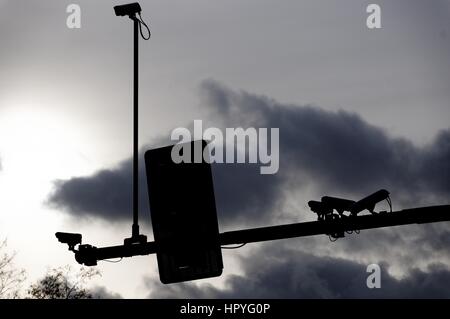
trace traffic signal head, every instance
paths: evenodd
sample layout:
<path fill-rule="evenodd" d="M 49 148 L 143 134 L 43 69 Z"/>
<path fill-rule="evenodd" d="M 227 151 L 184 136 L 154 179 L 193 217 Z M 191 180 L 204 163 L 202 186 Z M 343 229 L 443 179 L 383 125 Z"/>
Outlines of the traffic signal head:
<path fill-rule="evenodd" d="M 172 146 L 150 150 L 145 153 L 145 160 L 152 222 L 155 241 L 158 247 L 157 256 L 160 279 L 163 283 L 171 283 L 204 278 L 217 276 L 221 275 L 223 267 L 216 209 L 211 169 L 210 165 L 203 158 L 201 163 L 195 163 L 192 149 L 208 147 L 203 140 L 182 144 L 184 151 L 190 151 L 192 161 L 188 163 L 183 162 L 176 164 L 172 159 Z"/>

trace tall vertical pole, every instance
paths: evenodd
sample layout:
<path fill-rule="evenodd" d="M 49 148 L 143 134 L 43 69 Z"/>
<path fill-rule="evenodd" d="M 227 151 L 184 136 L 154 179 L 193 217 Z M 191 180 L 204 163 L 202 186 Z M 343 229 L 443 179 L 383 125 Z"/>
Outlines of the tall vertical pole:
<path fill-rule="evenodd" d="M 132 238 L 139 238 L 138 212 L 139 208 L 139 203 L 138 170 L 138 134 L 139 130 L 138 121 L 138 81 L 139 53 L 138 49 L 139 31 L 139 21 L 135 15 L 133 19 L 134 23 L 134 79 L 133 83 L 134 87 L 133 94 L 133 217 L 132 234 Z"/>

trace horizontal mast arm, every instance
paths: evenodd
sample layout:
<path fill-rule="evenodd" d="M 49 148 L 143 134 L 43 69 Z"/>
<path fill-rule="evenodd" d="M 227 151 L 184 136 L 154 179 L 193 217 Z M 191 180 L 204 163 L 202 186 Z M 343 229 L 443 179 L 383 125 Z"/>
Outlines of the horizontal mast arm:
<path fill-rule="evenodd" d="M 249 229 L 226 232 L 219 234 L 219 241 L 221 245 L 239 244 L 309 236 L 342 232 L 413 224 L 417 224 L 450 221 L 450 205 L 443 205 L 439 206 L 435 206 L 407 209 L 394 212 L 369 215 L 344 217 L 332 220 L 315 221 Z M 99 248 L 88 245 L 80 245 L 79 250 L 75 252 L 76 259 L 79 263 L 89 265 L 95 265 L 98 260 L 146 255 L 157 253 L 158 247 L 156 242 L 147 242 L 145 243 L 140 243 L 106 247 Z"/>

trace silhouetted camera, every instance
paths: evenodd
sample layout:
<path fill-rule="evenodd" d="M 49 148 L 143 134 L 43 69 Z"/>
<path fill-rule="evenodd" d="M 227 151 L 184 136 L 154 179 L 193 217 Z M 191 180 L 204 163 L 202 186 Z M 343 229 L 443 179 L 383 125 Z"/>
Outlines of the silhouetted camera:
<path fill-rule="evenodd" d="M 352 215 L 356 215 L 362 211 L 366 209 L 370 212 L 374 214 L 375 205 L 380 202 L 389 198 L 389 193 L 386 189 L 382 189 L 364 198 L 357 202 L 352 206 L 350 211 Z"/>
<path fill-rule="evenodd" d="M 82 240 L 82 235 L 77 233 L 71 233 L 57 232 L 55 235 L 59 241 L 59 242 L 63 243 L 68 244 L 69 248 L 69 250 L 73 250 L 76 244 L 81 244 Z"/>
<path fill-rule="evenodd" d="M 78 249 L 79 250 L 75 252 L 75 258 L 78 263 L 83 264 L 87 266 L 95 266 L 97 265 L 97 261 L 96 252 L 97 248 L 91 245 L 85 244 L 87 245 L 80 245 Z"/>
<path fill-rule="evenodd" d="M 132 3 L 123 5 L 115 6 L 114 9 L 116 16 L 123 16 L 127 15 L 131 17 L 132 15 L 133 17 L 136 13 L 140 13 L 142 10 L 140 5 L 136 2 L 137 3 Z"/>
<path fill-rule="evenodd" d="M 326 216 L 332 215 L 333 213 L 333 208 L 330 207 L 322 202 L 312 200 L 308 202 L 308 204 L 311 210 L 318 215 L 318 219 L 321 220 L 325 220 Z"/>
<path fill-rule="evenodd" d="M 355 201 L 346 199 L 328 196 L 324 196 L 321 200 L 322 203 L 332 209 L 334 209 L 339 213 L 337 214 L 341 215 L 346 211 L 350 211 L 350 210 L 355 203 Z"/>

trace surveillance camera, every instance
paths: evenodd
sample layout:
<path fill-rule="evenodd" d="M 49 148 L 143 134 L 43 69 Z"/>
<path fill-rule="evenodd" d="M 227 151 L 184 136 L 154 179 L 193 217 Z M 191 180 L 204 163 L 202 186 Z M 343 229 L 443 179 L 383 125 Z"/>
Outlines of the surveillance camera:
<path fill-rule="evenodd" d="M 55 235 L 59 241 L 59 242 L 63 243 L 68 244 L 69 248 L 69 250 L 73 250 L 76 244 L 81 244 L 82 240 L 82 235 L 77 233 L 71 233 L 57 232 Z"/>
<path fill-rule="evenodd" d="M 75 252 L 75 258 L 77 262 L 83 265 L 83 264 L 87 266 L 96 266 L 97 264 L 97 258 L 96 253 L 97 249 L 95 246 L 91 246 L 91 245 L 86 244 L 84 245 L 80 245 L 78 249 L 79 250 Z"/>
<path fill-rule="evenodd" d="M 370 212 L 374 214 L 375 205 L 380 202 L 388 198 L 389 197 L 389 193 L 386 189 L 382 189 L 364 198 L 357 202 L 352 206 L 350 210 L 352 215 L 356 215 L 362 211 L 366 209 Z"/>
<path fill-rule="evenodd" d="M 324 219 L 325 216 L 331 214 L 332 214 L 333 210 L 332 208 L 322 202 L 312 200 L 308 202 L 308 204 L 311 210 L 312 211 L 318 215 L 319 219 Z"/>
<path fill-rule="evenodd" d="M 140 4 L 136 2 L 137 3 L 132 3 L 123 5 L 115 6 L 114 9 L 116 16 L 123 16 L 127 15 L 131 17 L 136 15 L 136 13 L 140 13 L 142 10 Z"/>
<path fill-rule="evenodd" d="M 335 209 L 340 215 L 342 215 L 344 211 L 350 211 L 350 210 L 354 203 L 355 205 L 355 201 L 351 200 L 334 197 L 328 196 L 324 196 L 321 200 L 323 204 L 324 204 L 331 208 L 331 209 Z"/>
<path fill-rule="evenodd" d="M 325 210 L 325 208 L 322 202 L 312 200 L 308 202 L 308 205 L 312 211 L 316 213 L 321 212 L 324 210 Z"/>

